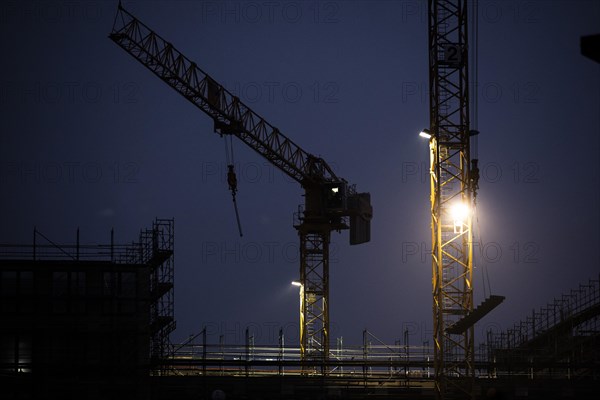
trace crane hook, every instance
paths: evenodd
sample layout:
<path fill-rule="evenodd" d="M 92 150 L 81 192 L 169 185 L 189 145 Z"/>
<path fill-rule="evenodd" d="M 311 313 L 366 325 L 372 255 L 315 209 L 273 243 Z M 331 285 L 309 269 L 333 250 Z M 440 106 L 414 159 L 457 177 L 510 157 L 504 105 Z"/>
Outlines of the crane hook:
<path fill-rule="evenodd" d="M 227 181 L 229 186 L 229 189 L 232 193 L 234 200 L 237 192 L 237 179 L 233 164 L 230 164 L 226 167 L 228 167 L 227 177 Z"/>
<path fill-rule="evenodd" d="M 237 188 L 237 179 L 233 164 L 229 164 L 228 167 L 227 177 L 227 181 L 229 186 L 229 190 L 231 191 L 234 208 L 240 237 L 244 237 L 243 236 L 239 214 L 236 200 Z"/>

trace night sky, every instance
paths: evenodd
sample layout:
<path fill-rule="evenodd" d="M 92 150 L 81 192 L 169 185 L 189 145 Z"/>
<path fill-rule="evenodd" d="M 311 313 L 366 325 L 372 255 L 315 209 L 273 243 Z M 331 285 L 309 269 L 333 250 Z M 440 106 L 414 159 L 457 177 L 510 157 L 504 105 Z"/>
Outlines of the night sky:
<path fill-rule="evenodd" d="M 30 244 L 34 226 L 57 243 L 74 243 L 78 226 L 84 243 L 109 243 L 111 227 L 118 243 L 130 242 L 156 218 L 175 218 L 175 310 L 178 327 L 172 337 L 177 342 L 207 326 L 210 341 L 244 342 L 244 328 L 249 325 L 257 343 L 276 342 L 278 327 L 283 327 L 289 344 L 298 342 L 298 289 L 289 283 L 298 277 L 298 237 L 291 217 L 302 200 L 302 189 L 239 141 L 233 143 L 239 184 L 238 201 L 245 236 L 239 239 L 226 174 L 224 142 L 213 130 L 213 121 L 108 39 L 118 1 L 54 2 L 5 1 L 0 6 L 2 54 L 0 96 L 2 107 L 0 154 L 0 242 Z M 347 232 L 333 234 L 330 274 L 331 339 L 343 336 L 345 344 L 360 344 L 363 328 L 392 345 L 408 328 L 412 345 L 431 339 L 431 284 L 428 146 L 417 133 L 429 124 L 427 22 L 426 1 L 171 1 L 125 1 L 123 5 L 305 150 L 326 159 L 338 175 L 371 194 L 374 211 L 371 243 L 349 247 Z M 493 293 L 507 296 L 506 302 L 475 327 L 479 341 L 486 329 L 503 330 L 562 293 L 599 275 L 600 65 L 580 55 L 579 36 L 600 33 L 600 1 L 480 1 L 479 122 L 479 154 L 481 175 L 476 232 L 475 304 L 483 300 L 483 266 L 488 272 Z"/>

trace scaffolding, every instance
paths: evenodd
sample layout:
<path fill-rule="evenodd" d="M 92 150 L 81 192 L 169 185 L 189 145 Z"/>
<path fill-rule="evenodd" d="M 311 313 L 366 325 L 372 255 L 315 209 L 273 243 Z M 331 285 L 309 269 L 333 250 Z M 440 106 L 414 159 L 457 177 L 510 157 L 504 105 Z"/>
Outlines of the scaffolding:
<path fill-rule="evenodd" d="M 256 343 L 254 335 L 247 327 L 245 331 L 245 342 L 241 344 L 226 343 L 224 336 L 220 335 L 218 339 L 208 337 L 206 327 L 200 333 L 191 336 L 181 344 L 174 346 L 174 350 L 169 359 L 164 362 L 170 366 L 169 374 L 180 376 L 220 376 L 243 377 L 295 376 L 318 377 L 329 377 L 333 379 L 341 379 L 359 386 L 382 385 L 408 387 L 433 387 L 433 362 L 432 349 L 427 342 L 420 345 L 409 346 L 407 334 L 402 344 L 399 340 L 393 345 L 386 344 L 367 330 L 363 331 L 363 345 L 343 345 L 343 338 L 338 338 L 336 348 L 329 351 L 328 357 L 314 358 L 308 359 L 302 356 L 302 347 L 285 345 L 284 330 L 280 329 L 277 344 Z"/>
<path fill-rule="evenodd" d="M 159 367 L 153 369 L 157 374 L 164 372 L 160 366 L 163 359 L 167 356 L 170 351 L 169 335 L 175 328 L 174 309 L 174 219 L 157 219 L 153 222 L 152 229 L 141 230 L 139 242 L 141 262 L 150 266 L 150 324 L 151 334 L 150 357 L 151 363 Z"/>
<path fill-rule="evenodd" d="M 490 375 L 494 377 L 505 375 L 519 375 L 532 379 L 541 377 L 574 379 L 588 377 L 599 379 L 600 355 L 600 279 L 592 279 L 537 310 L 532 310 L 531 314 L 504 332 L 497 333 L 487 332 L 487 345 Z"/>
<path fill-rule="evenodd" d="M 149 283 L 150 312 L 149 321 L 151 338 L 149 346 L 150 352 L 151 370 L 154 375 L 163 373 L 162 360 L 170 356 L 171 348 L 169 337 L 170 333 L 175 329 L 174 310 L 174 219 L 156 219 L 152 222 L 152 227 L 141 230 L 138 241 L 127 244 L 114 244 L 114 231 L 111 230 L 110 244 L 80 244 L 78 229 L 75 244 L 57 244 L 35 228 L 33 234 L 33 243 L 29 245 L 18 245 L 0 244 L 0 259 L 43 261 L 98 262 L 104 262 L 120 265 L 137 265 L 149 267 L 150 276 Z"/>
<path fill-rule="evenodd" d="M 231 376 L 257 377 L 303 375 L 316 376 L 336 378 L 367 386 L 381 384 L 433 388 L 434 374 L 434 347 L 425 342 L 420 345 L 410 345 L 406 333 L 403 342 L 398 341 L 393 345 L 386 344 L 368 331 L 363 331 L 363 345 L 344 345 L 343 337 L 337 339 L 335 348 L 330 349 L 327 357 L 309 360 L 301 357 L 302 347 L 287 346 L 281 329 L 277 344 L 257 344 L 249 329 L 245 331 L 245 344 L 226 343 L 222 334 L 217 341 L 209 341 L 206 328 L 198 334 L 190 336 L 188 340 L 176 346 L 170 356 L 165 362 L 169 367 L 168 375 Z M 498 333 L 487 331 L 487 341 L 480 344 L 473 356 L 474 377 L 483 385 L 486 379 L 494 381 L 498 378 L 523 378 L 531 380 L 561 380 L 588 379 L 597 380 L 600 376 L 600 279 L 592 279 L 539 309 L 507 331 Z"/>

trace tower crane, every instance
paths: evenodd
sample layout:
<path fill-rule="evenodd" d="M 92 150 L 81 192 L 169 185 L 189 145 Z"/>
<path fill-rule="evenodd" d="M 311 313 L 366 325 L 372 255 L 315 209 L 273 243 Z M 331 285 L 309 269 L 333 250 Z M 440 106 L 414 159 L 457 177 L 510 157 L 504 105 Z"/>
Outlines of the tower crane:
<path fill-rule="evenodd" d="M 429 32 L 430 129 L 422 132 L 422 136 L 429 136 L 431 189 L 432 271 L 435 390 L 439 399 L 450 398 L 452 393 L 456 393 L 457 398 L 471 398 L 471 381 L 474 374 L 474 347 L 472 326 L 457 334 L 449 334 L 446 329 L 473 310 L 473 263 L 472 230 L 473 188 L 471 184 L 471 173 L 468 56 L 467 0 L 428 0 Z"/>
<path fill-rule="evenodd" d="M 370 241 L 370 224 L 372 213 L 369 193 L 360 193 L 344 179 L 336 175 L 330 165 L 323 159 L 307 152 L 252 110 L 168 42 L 122 7 L 119 3 L 112 30 L 108 37 L 181 95 L 213 119 L 215 132 L 222 136 L 234 137 L 240 140 L 301 185 L 304 190 L 304 205 L 298 208 L 294 225 L 300 238 L 300 347 L 302 360 L 325 361 L 329 355 L 329 249 L 331 232 L 350 229 L 350 245 L 360 244 Z"/>
<path fill-rule="evenodd" d="M 477 21 L 476 0 L 428 0 L 430 113 L 430 126 L 420 134 L 429 139 L 430 157 L 430 189 L 432 244 L 433 337 L 434 349 L 435 390 L 438 399 L 473 399 L 474 359 L 474 324 L 504 300 L 503 296 L 490 296 L 477 307 L 473 307 L 473 218 L 479 178 L 478 160 L 471 148 L 471 142 L 479 132 L 471 129 L 469 91 L 469 69 L 468 4 L 473 4 L 473 23 Z M 476 82 L 477 65 L 475 56 L 474 70 Z"/>

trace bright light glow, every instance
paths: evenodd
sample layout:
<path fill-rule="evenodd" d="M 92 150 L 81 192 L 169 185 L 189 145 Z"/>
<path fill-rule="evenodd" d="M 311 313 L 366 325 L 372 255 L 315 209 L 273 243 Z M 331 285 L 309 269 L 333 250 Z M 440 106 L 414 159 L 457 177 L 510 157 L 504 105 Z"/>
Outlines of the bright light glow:
<path fill-rule="evenodd" d="M 451 216 L 455 224 L 460 223 L 464 223 L 469 215 L 470 211 L 469 212 L 469 208 L 465 203 L 459 202 L 458 202 L 451 206 L 450 211 Z"/>
<path fill-rule="evenodd" d="M 294 286 L 298 286 L 299 287 L 303 285 L 299 282 L 297 281 L 293 281 L 290 283 Z"/>
<path fill-rule="evenodd" d="M 339 188 L 337 187 L 332 187 L 331 190 L 333 193 L 337 193 L 339 192 Z"/>
<path fill-rule="evenodd" d="M 423 129 L 419 134 L 419 136 L 424 138 L 429 139 L 431 138 L 431 134 L 429 130 L 427 129 Z"/>

